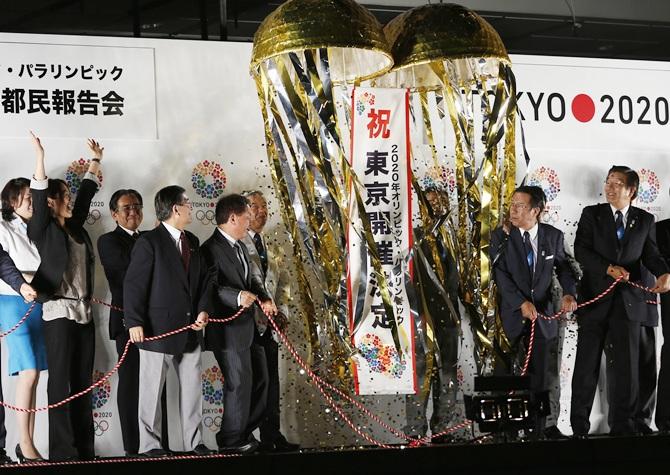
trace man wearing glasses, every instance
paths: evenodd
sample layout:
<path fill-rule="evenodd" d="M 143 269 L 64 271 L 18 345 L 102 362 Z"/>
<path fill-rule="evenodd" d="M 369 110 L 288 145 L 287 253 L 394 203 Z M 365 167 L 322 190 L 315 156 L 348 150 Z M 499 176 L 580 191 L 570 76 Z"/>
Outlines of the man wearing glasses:
<path fill-rule="evenodd" d="M 531 391 L 536 394 L 549 390 L 551 358 L 557 358 L 558 321 L 539 318 L 539 314 L 549 316 L 559 309 L 554 309 L 552 299 L 552 276 L 555 271 L 563 293 L 560 311 L 569 312 L 576 310 L 575 289 L 575 280 L 565 252 L 563 232 L 550 225 L 539 222 L 546 201 L 544 191 L 539 186 L 521 186 L 515 190 L 510 207 L 510 228 L 507 237 L 502 226 L 492 233 L 490 250 L 494 277 L 500 298 L 500 313 L 504 330 L 508 338 L 518 350 L 519 364 L 523 364 L 530 337 L 531 322 L 535 322 L 535 335 L 528 373 Z M 555 438 L 560 432 L 554 425 L 545 428 L 545 419 L 540 417 L 531 438 Z"/>
<path fill-rule="evenodd" d="M 143 234 L 135 243 L 123 284 L 125 323 L 131 341 L 138 344 L 140 357 L 139 418 L 139 451 L 141 455 L 154 458 L 170 455 L 162 447 L 160 394 L 163 390 L 168 366 L 173 365 L 177 373 L 179 384 L 181 431 L 184 450 L 192 454 L 205 455 L 212 452 L 203 444 L 201 427 L 202 417 L 201 360 L 202 330 L 208 323 L 211 304 L 211 288 L 207 265 L 200 255 L 198 238 L 184 228 L 193 221 L 191 205 L 182 187 L 174 185 L 159 190 L 154 199 L 156 216 L 160 223 L 156 228 Z M 145 337 L 161 335 L 187 326 L 191 329 L 154 341 L 145 341 Z"/>
<path fill-rule="evenodd" d="M 630 204 L 636 198 L 639 185 L 639 175 L 627 166 L 613 166 L 608 173 L 604 188 L 607 203 L 584 207 L 577 229 L 574 246 L 575 256 L 584 271 L 579 293 L 580 302 L 586 302 L 599 296 L 619 277 L 623 280 L 610 293 L 579 311 L 578 318 L 578 342 L 572 383 L 571 424 L 575 438 L 586 438 L 590 428 L 589 418 L 595 394 L 602 352 L 607 337 L 612 346 L 614 381 L 611 399 L 611 420 L 610 435 L 634 435 L 636 431 L 634 419 L 638 392 L 638 369 L 640 326 L 647 314 L 645 292 L 626 283 L 627 281 L 641 283 L 643 265 L 658 278 L 652 292 L 663 293 L 670 290 L 670 276 L 667 265 L 657 249 L 654 216 Z"/>
<path fill-rule="evenodd" d="M 143 219 L 143 202 L 141 194 L 133 189 L 120 189 L 113 193 L 109 202 L 111 216 L 117 225 L 114 230 L 100 236 L 97 243 L 98 252 L 109 286 L 112 297 L 112 307 L 109 314 L 109 335 L 116 343 L 117 353 L 119 358 L 123 352 L 129 337 L 123 322 L 123 280 L 130 262 L 131 252 L 136 241 L 142 233 L 138 231 Z M 125 360 L 118 372 L 118 383 L 117 400 L 124 450 L 127 456 L 137 455 L 139 445 L 138 410 L 139 376 L 139 352 L 136 345 L 130 345 Z M 167 413 L 163 411 L 163 447 L 167 449 Z M 163 410 L 166 407 L 164 390 L 162 397 Z"/>

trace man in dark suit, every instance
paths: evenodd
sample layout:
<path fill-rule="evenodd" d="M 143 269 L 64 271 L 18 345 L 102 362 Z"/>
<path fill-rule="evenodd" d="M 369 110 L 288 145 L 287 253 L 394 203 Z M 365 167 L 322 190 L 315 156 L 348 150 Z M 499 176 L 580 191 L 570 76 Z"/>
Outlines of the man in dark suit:
<path fill-rule="evenodd" d="M 224 377 L 224 412 L 221 428 L 215 437 L 222 452 L 250 453 L 258 449 L 258 443 L 251 433 L 259 426 L 265 415 L 268 381 L 267 363 L 263 348 L 258 342 L 258 334 L 254 318 L 253 304 L 260 299 L 263 312 L 276 315 L 276 308 L 258 273 L 253 273 L 246 247 L 240 240 L 247 235 L 250 219 L 247 199 L 240 195 L 232 194 L 221 198 L 216 205 L 216 216 L 217 228 L 209 239 L 202 245 L 202 252 L 209 266 L 215 268 L 216 274 L 214 293 L 214 311 L 217 316 L 233 315 L 241 307 L 246 309 L 239 317 L 229 323 L 211 326 L 206 333 L 206 349 L 213 351 Z"/>
<path fill-rule="evenodd" d="M 429 425 L 432 435 L 440 433 L 450 426 L 458 415 L 456 406 L 459 387 L 457 372 L 460 331 L 460 318 L 458 296 L 459 277 L 455 261 L 444 243 L 440 234 L 437 230 L 431 235 L 425 237 L 422 229 L 415 228 L 414 237 L 419 246 L 415 251 L 414 263 L 417 271 L 415 275 L 417 288 L 423 296 L 421 300 L 421 317 L 415 320 L 416 349 L 415 363 L 419 389 L 416 394 L 407 394 L 405 402 L 407 421 L 404 432 L 416 437 L 425 437 Z M 437 188 L 426 188 L 424 192 L 432 219 L 437 220 L 442 218 L 448 210 L 448 198 L 445 191 Z M 430 349 L 422 346 L 429 322 L 433 325 L 434 347 Z M 431 443 L 435 444 L 452 442 L 453 438 L 451 434 L 432 437 Z M 427 418 L 428 396 L 432 396 L 432 414 L 429 422 Z M 432 368 L 428 367 L 429 358 L 433 358 Z M 431 223 L 430 228 L 436 223 Z"/>
<path fill-rule="evenodd" d="M 657 399 L 655 421 L 659 431 L 665 434 L 670 434 L 670 293 L 661 294 L 661 323 L 663 334 L 663 345 L 661 350 L 660 369 L 658 376 Z M 660 220 L 656 225 L 657 239 L 659 251 L 669 267 L 670 265 L 670 219 Z"/>
<path fill-rule="evenodd" d="M 282 268 L 281 261 L 277 254 L 276 249 L 268 245 L 263 232 L 267 222 L 268 212 L 267 202 L 261 191 L 255 190 L 244 194 L 249 203 L 250 221 L 247 235 L 242 238 L 242 242 L 246 245 L 252 267 L 258 271 L 267 293 L 277 305 L 288 302 L 281 298 L 286 295 L 289 286 L 287 269 Z M 286 452 L 295 451 L 300 448 L 298 444 L 289 442 L 280 430 L 280 392 L 279 369 L 279 347 L 273 336 L 273 332 L 260 308 L 255 305 L 254 310 L 258 334 L 255 338 L 256 342 L 262 346 L 265 354 L 268 372 L 268 387 L 266 411 L 264 418 L 259 428 L 260 438 L 260 450 L 267 452 Z M 274 318 L 285 329 L 287 324 L 286 315 L 288 311 L 288 306 L 284 305 L 281 312 Z"/>
<path fill-rule="evenodd" d="M 125 310 L 125 326 L 128 330 L 131 341 L 139 344 L 140 365 L 139 413 L 140 453 L 148 457 L 162 457 L 169 454 L 161 446 L 161 418 L 160 395 L 163 390 L 168 367 L 171 363 L 177 371 L 180 388 L 180 411 L 183 445 L 187 452 L 202 455 L 212 453 L 203 443 L 201 427 L 202 418 L 201 357 L 202 329 L 207 325 L 211 301 L 211 288 L 207 265 L 200 255 L 198 237 L 183 229 L 192 221 L 191 205 L 182 187 L 174 185 L 159 190 L 155 197 L 156 218 L 161 222 L 155 229 L 142 234 L 135 244 L 123 285 L 123 294 Z M 145 337 L 160 335 L 189 325 L 194 329 L 154 341 L 144 342 Z"/>
<path fill-rule="evenodd" d="M 639 177 L 635 171 L 625 166 L 614 166 L 609 170 L 604 189 L 607 203 L 584 207 L 578 226 L 574 245 L 575 255 L 583 270 L 583 277 L 580 283 L 579 300 L 585 302 L 597 297 L 611 285 L 614 279 L 621 278 L 622 282 L 610 293 L 596 302 L 585 307 L 578 314 L 578 342 L 572 384 L 571 423 L 574 435 L 579 438 L 587 437 L 590 426 L 589 419 L 598 379 L 601 355 L 607 337 L 612 345 L 614 384 L 611 400 L 612 422 L 610 429 L 610 435 L 630 435 L 636 433 L 634 418 L 637 402 L 640 325 L 647 315 L 645 292 L 625 283 L 629 280 L 640 283 L 642 276 L 642 264 L 658 278 L 652 291 L 660 293 L 670 290 L 670 275 L 666 264 L 658 252 L 653 215 L 631 205 L 631 201 L 637 196 Z"/>
<path fill-rule="evenodd" d="M 120 189 L 113 193 L 109 202 L 111 216 L 118 225 L 114 230 L 100 236 L 97 243 L 99 256 L 107 279 L 112 297 L 109 319 L 109 338 L 115 340 L 118 357 L 122 354 L 129 337 L 124 325 L 123 310 L 123 282 L 130 260 L 132 248 L 141 234 L 138 230 L 143 218 L 143 201 L 140 193 L 132 189 Z M 123 444 L 126 455 L 137 455 L 139 446 L 138 409 L 139 379 L 139 352 L 136 345 L 130 345 L 124 362 L 118 371 L 117 401 Z M 162 441 L 164 449 L 168 447 L 167 416 L 164 391 L 162 395 L 163 401 Z"/>
<path fill-rule="evenodd" d="M 558 321 L 538 318 L 538 313 L 549 317 L 555 313 L 552 301 L 552 277 L 554 269 L 563 292 L 560 311 L 569 312 L 576 310 L 576 286 L 574 277 L 565 253 L 563 232 L 550 225 L 538 222 L 545 205 L 545 195 L 541 188 L 536 186 L 521 186 L 515 190 L 510 206 L 510 227 L 508 236 L 501 227 L 493 231 L 490 246 L 494 277 L 500 298 L 500 312 L 506 336 L 521 347 L 520 357 L 524 357 L 530 334 L 530 322 L 535 321 L 535 338 L 532 350 L 529 371 L 531 391 L 537 393 L 549 390 L 550 358 L 555 356 L 551 349 L 556 347 L 558 334 Z M 558 429 L 544 428 L 544 421 L 540 419 L 535 437 L 539 437 L 541 432 L 553 433 Z"/>

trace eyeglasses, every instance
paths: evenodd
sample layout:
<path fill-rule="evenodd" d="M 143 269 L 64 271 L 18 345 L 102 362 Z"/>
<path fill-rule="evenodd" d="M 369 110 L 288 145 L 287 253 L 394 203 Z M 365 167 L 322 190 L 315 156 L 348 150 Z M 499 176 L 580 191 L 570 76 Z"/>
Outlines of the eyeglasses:
<path fill-rule="evenodd" d="M 192 207 L 192 204 L 189 199 L 185 199 L 182 203 L 177 204 L 177 206 L 181 206 Z"/>
<path fill-rule="evenodd" d="M 623 182 L 619 180 L 607 180 L 604 182 L 606 187 L 607 186 L 618 188 L 621 188 L 625 186 L 626 184 Z"/>
<path fill-rule="evenodd" d="M 510 208 L 513 209 L 525 210 L 530 209 L 530 205 L 520 202 L 514 202 L 510 204 Z"/>
<path fill-rule="evenodd" d="M 117 212 L 122 212 L 129 215 L 130 211 L 133 211 L 139 212 L 143 210 L 143 205 L 139 204 L 135 204 L 131 205 L 127 205 L 117 208 Z"/>

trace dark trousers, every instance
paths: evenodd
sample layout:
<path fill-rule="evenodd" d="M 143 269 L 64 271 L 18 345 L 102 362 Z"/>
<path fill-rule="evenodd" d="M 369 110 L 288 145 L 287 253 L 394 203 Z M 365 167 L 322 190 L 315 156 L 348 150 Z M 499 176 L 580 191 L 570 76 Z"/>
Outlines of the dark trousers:
<path fill-rule="evenodd" d="M 219 350 L 213 352 L 224 378 L 224 412 L 221 428 L 216 436 L 218 447 L 224 447 L 236 445 L 246 442 L 252 433 L 264 419 L 267 396 L 268 382 L 268 374 L 266 358 L 263 347 L 255 343 L 250 348 L 234 351 L 223 351 Z"/>
<path fill-rule="evenodd" d="M 670 294 L 661 294 L 661 308 L 662 328 L 664 341 L 661 352 L 660 365 L 660 370 L 658 378 L 657 402 L 655 420 L 657 426 L 659 430 L 664 431 L 670 430 Z"/>
<path fill-rule="evenodd" d="M 80 324 L 65 318 L 59 318 L 54 320 L 42 322 L 49 370 L 47 392 L 49 405 L 58 402 L 90 386 L 92 381 L 95 347 L 94 323 Z M 89 393 L 58 408 L 49 410 L 49 460 L 60 460 L 73 457 L 91 459 L 94 455 L 94 432 L 91 394 Z"/>
<path fill-rule="evenodd" d="M 440 347 L 433 350 L 434 356 L 432 370 L 428 373 L 426 353 L 420 351 L 421 345 L 417 336 L 416 344 L 415 363 L 418 387 L 416 394 L 410 394 L 406 396 L 406 406 L 407 424 L 404 429 L 405 432 L 414 436 L 425 436 L 428 429 L 427 412 L 428 396 L 432 393 L 433 410 L 430 422 L 431 433 L 436 434 L 448 428 L 455 420 L 456 416 L 458 387 L 457 370 L 459 347 L 460 329 L 452 325 L 448 326 L 444 321 L 438 321 L 434 327 L 436 344 Z"/>
<path fill-rule="evenodd" d="M 606 339 L 612 344 L 612 369 L 614 376 L 610 409 L 612 416 L 611 432 L 625 434 L 634 432 L 634 415 L 637 402 L 640 323 L 629 320 L 625 310 L 625 304 L 616 289 L 613 300 L 599 305 L 609 305 L 609 312 L 603 316 L 594 317 L 593 312 L 585 312 L 579 317 L 578 342 L 572 384 L 571 414 L 570 418 L 573 431 L 576 435 L 587 435 L 591 426 L 589 420 L 599 376 L 600 363 Z"/>
<path fill-rule="evenodd" d="M 265 416 L 259 427 L 261 441 L 265 443 L 273 443 L 281 436 L 280 427 L 280 391 L 278 359 L 279 351 L 278 345 L 272 337 L 270 327 L 261 335 L 256 335 L 256 342 L 264 349 L 266 360 L 266 364 L 268 375 L 268 380 L 266 404 Z"/>
<path fill-rule="evenodd" d="M 124 451 L 130 455 L 138 454 L 139 442 L 138 411 L 139 389 L 139 350 L 136 345 L 130 344 L 124 363 L 119 367 L 118 374 L 117 401 Z M 166 398 L 166 391 L 164 386 L 161 399 L 162 407 L 162 436 L 161 441 L 164 449 L 169 450 L 168 433 L 168 417 Z M 115 341 L 119 359 L 122 354 L 128 339 L 128 333 L 124 332 L 117 337 Z"/>
<path fill-rule="evenodd" d="M 549 391 L 550 382 L 553 380 L 550 370 L 551 362 L 551 357 L 556 358 L 557 338 L 545 339 L 537 327 L 536 330 L 527 373 L 533 400 L 538 393 Z M 519 347 L 518 362 L 522 371 L 530 343 L 530 326 L 527 326 L 521 339 Z M 546 416 L 539 416 L 536 422 L 535 428 L 535 437 L 539 437 L 544 429 L 546 421 Z"/>

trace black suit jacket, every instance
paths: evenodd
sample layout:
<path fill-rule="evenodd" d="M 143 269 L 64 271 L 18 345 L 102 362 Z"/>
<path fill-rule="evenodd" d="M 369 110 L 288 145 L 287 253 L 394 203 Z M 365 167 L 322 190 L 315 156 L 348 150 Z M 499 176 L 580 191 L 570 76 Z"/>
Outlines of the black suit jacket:
<path fill-rule="evenodd" d="M 215 229 L 213 234 L 202 246 L 202 253 L 207 263 L 213 270 L 215 276 L 213 280 L 213 302 L 214 313 L 217 318 L 228 317 L 238 311 L 237 297 L 240 291 L 246 290 L 258 295 L 262 301 L 270 299 L 260 275 L 252 271 L 248 253 L 245 244 L 240 241 L 240 245 L 249 265 L 249 271 L 245 280 L 243 271 L 235 250 L 219 230 Z M 214 324 L 206 328 L 206 349 L 214 351 L 234 351 L 246 349 L 251 347 L 256 330 L 253 308 L 249 308 L 233 321 L 225 324 Z"/>
<path fill-rule="evenodd" d="M 114 230 L 104 234 L 99 237 L 97 243 L 98 252 L 109 286 L 112 297 L 111 305 L 118 307 L 124 308 L 123 292 L 123 283 L 131 258 L 131 252 L 135 243 L 135 239 L 122 228 L 118 225 Z M 118 310 L 111 308 L 109 316 L 109 333 L 110 339 L 115 339 L 126 332 L 123 321 L 124 317 L 123 311 Z"/>
<path fill-rule="evenodd" d="M 72 216 L 64 221 L 68 232 L 61 228 L 53 217 L 47 203 L 48 190 L 31 189 L 33 204 L 33 215 L 28 224 L 28 236 L 35 244 L 40 254 L 41 262 L 30 284 L 38 293 L 37 300 L 42 303 L 52 299 L 62 280 L 69 258 L 69 250 L 68 231 L 77 242 L 82 242 L 86 245 L 87 267 L 87 291 L 86 298 L 90 298 L 93 287 L 94 266 L 95 256 L 92 243 L 87 231 L 83 227 L 88 216 L 91 201 L 98 189 L 97 182 L 87 178 L 82 181 L 73 207 Z"/>
<path fill-rule="evenodd" d="M 653 215 L 641 209 L 631 206 L 628 213 L 625 232 L 620 245 L 617 240 L 614 217 L 609 203 L 584 207 L 577 229 L 574 246 L 576 258 L 583 270 L 583 276 L 580 283 L 579 295 L 580 302 L 588 301 L 607 289 L 614 280 L 606 274 L 608 265 L 618 265 L 624 267 L 630 274 L 630 281 L 641 283 L 643 278 L 642 265 L 657 277 L 668 272 L 668 266 L 661 256 L 656 243 L 656 233 Z M 615 290 L 621 294 L 628 320 L 644 322 L 648 314 L 645 292 L 626 284 L 619 284 Z M 590 314 L 585 318 L 606 318 L 615 292 L 611 292 L 598 303 L 587 306 L 580 311 L 580 315 Z"/>
<path fill-rule="evenodd" d="M 419 242 L 423 256 L 417 256 L 414 260 L 416 267 L 417 287 L 423 290 L 424 299 L 422 303 L 423 312 L 429 312 L 436 325 L 452 328 L 457 327 L 460 322 L 458 299 L 459 276 L 455 261 L 448 250 L 444 247 L 439 236 L 435 236 L 438 262 L 436 263 L 428 239 L 423 239 L 423 230 L 416 228 L 414 232 L 415 239 Z M 440 290 L 431 277 L 439 278 L 438 266 L 440 266 L 444 276 L 444 281 L 440 283 L 442 287 Z M 446 299 L 450 300 L 457 315 L 452 314 Z"/>
<path fill-rule="evenodd" d="M 508 338 L 515 339 L 521 334 L 526 321 L 522 316 L 520 308 L 524 301 L 532 301 L 538 312 L 550 317 L 555 311 L 552 303 L 551 288 L 553 271 L 555 270 L 564 295 L 576 295 L 575 279 L 565 253 L 563 232 L 550 225 L 539 222 L 537 239 L 538 245 L 536 262 L 532 282 L 527 262 L 520 230 L 512 226 L 508 237 L 500 227 L 492 233 L 490 247 L 491 259 L 495 261 L 493 268 L 493 273 L 500 297 L 500 309 L 503 326 Z M 537 327 L 546 339 L 557 337 L 557 321 L 538 318 Z"/>
<path fill-rule="evenodd" d="M 139 325 L 143 327 L 145 337 L 157 335 L 177 329 L 194 322 L 201 310 L 211 313 L 211 284 L 208 269 L 199 251 L 199 243 L 196 236 L 186 230 L 186 235 L 190 244 L 191 256 L 188 275 L 182 263 L 181 255 L 169 232 L 162 224 L 153 230 L 143 233 L 133 248 L 129 265 L 123 283 L 123 294 L 126 330 Z M 139 347 L 145 350 L 175 355 L 188 351 L 190 330 L 153 342 L 142 343 Z M 197 332 L 198 343 L 202 343 L 202 331 Z"/>
<path fill-rule="evenodd" d="M 25 281 L 20 271 L 16 267 L 15 263 L 7 252 L 0 246 L 0 278 L 19 294 L 21 286 Z"/>

